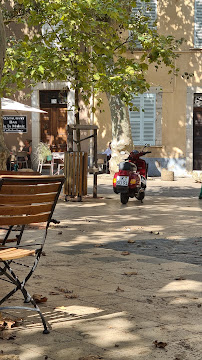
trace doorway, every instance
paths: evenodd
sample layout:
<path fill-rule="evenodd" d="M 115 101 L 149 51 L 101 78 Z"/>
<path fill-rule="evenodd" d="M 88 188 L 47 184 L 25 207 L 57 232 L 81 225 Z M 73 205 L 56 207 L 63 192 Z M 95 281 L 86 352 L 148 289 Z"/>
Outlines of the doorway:
<path fill-rule="evenodd" d="M 67 91 L 59 90 L 39 90 L 40 106 L 41 109 L 48 113 L 40 114 L 40 119 L 41 141 L 49 144 L 52 152 L 62 152 L 66 151 L 67 147 Z"/>
<path fill-rule="evenodd" d="M 195 94 L 194 97 L 193 121 L 193 170 L 202 170 L 202 94 Z"/>

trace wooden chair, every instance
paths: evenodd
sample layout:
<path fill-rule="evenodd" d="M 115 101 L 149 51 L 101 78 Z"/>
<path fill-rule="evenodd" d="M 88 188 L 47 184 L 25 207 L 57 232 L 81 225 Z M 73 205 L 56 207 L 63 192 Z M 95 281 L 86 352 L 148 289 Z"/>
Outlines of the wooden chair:
<path fill-rule="evenodd" d="M 49 333 L 45 319 L 38 306 L 26 289 L 27 282 L 34 272 L 39 261 L 45 242 L 49 225 L 64 181 L 64 176 L 42 176 L 20 175 L 1 175 L 0 180 L 0 226 L 4 226 L 9 227 L 0 247 L 0 275 L 0 279 L 9 282 L 14 285 L 14 288 L 0 300 L 1 305 L 19 290 L 21 291 L 25 302 L 33 305 L 33 307 L 23 306 L 0 306 L 0 311 L 10 309 L 14 309 L 35 310 L 40 315 L 44 328 L 43 334 Z M 33 228 L 28 225 L 35 223 L 45 223 L 43 238 L 39 240 L 37 235 L 36 241 L 33 236 Z M 12 229 L 16 224 L 19 228 L 19 235 L 17 236 L 15 246 L 9 246 L 9 241 Z M 21 270 L 23 265 L 23 273 Z"/>
<path fill-rule="evenodd" d="M 17 164 L 19 168 L 23 167 L 28 168 L 27 153 L 26 151 L 19 151 L 21 152 L 17 152 L 16 159 Z"/>

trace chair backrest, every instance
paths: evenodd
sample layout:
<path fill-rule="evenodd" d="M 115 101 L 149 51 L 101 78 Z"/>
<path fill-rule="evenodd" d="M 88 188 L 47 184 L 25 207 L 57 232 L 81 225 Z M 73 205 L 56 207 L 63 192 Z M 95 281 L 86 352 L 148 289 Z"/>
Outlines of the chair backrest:
<path fill-rule="evenodd" d="M 17 158 L 25 158 L 27 156 L 27 152 L 25 151 L 20 151 L 18 152 L 17 153 Z"/>
<path fill-rule="evenodd" d="M 30 174 L 28 175 L 1 175 L 0 180 L 0 226 L 5 225 L 13 226 L 14 225 L 24 225 L 32 223 L 46 222 L 48 226 L 55 208 L 65 177 L 63 176 L 34 176 Z"/>
<path fill-rule="evenodd" d="M 107 154 L 98 153 L 97 156 L 97 160 L 98 164 L 104 164 L 107 160 Z"/>
<path fill-rule="evenodd" d="M 12 175 L 12 177 L 19 176 L 17 175 L 23 176 L 21 175 L 26 175 L 27 177 L 27 175 L 31 176 L 36 175 L 40 176 L 40 173 L 36 171 L 34 171 L 31 169 L 26 169 L 28 168 L 24 169 L 24 168 L 22 169 L 18 169 L 18 171 L 1 170 L 0 171 L 0 177 L 9 176 L 7 175 Z M 28 174 L 28 172 L 31 172 L 31 174 Z M 20 171 L 20 174 L 19 173 Z"/>

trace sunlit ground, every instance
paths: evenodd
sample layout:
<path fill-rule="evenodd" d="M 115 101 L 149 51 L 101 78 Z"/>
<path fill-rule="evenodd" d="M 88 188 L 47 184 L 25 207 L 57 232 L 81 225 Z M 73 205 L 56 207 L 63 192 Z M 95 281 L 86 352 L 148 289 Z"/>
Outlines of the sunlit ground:
<path fill-rule="evenodd" d="M 85 198 L 82 203 L 59 201 L 54 216 L 61 221 L 59 225 L 51 225 L 45 249 L 46 256 L 43 256 L 35 273 L 28 286 L 30 292 L 47 296 L 48 301 L 40 306 L 51 328 L 50 335 L 42 335 L 42 326 L 37 314 L 30 312 L 22 313 L 18 311 L 15 316 L 22 316 L 24 320 L 22 325 L 11 330 L 17 336 L 12 340 L 0 340 L 0 349 L 6 354 L 19 355 L 20 360 L 40 360 L 44 359 L 87 360 L 107 359 L 116 360 L 142 360 L 159 359 L 201 360 L 202 346 L 201 342 L 202 324 L 201 318 L 202 298 L 202 269 L 201 204 L 198 197 L 200 185 L 193 183 L 192 179 L 186 180 L 184 187 L 182 181 L 171 184 L 162 184 L 156 180 L 148 182 L 148 193 L 142 205 L 135 199 L 130 199 L 127 206 L 120 205 L 119 197 L 111 192 L 109 175 L 107 184 L 101 187 L 102 178 L 98 184 L 98 191 L 102 189 L 99 199 Z M 164 348 L 155 346 L 154 341 L 166 343 Z M 20 294 L 16 294 L 16 303 L 21 304 Z M 7 285 L 3 284 L 1 290 L 5 292 Z"/>

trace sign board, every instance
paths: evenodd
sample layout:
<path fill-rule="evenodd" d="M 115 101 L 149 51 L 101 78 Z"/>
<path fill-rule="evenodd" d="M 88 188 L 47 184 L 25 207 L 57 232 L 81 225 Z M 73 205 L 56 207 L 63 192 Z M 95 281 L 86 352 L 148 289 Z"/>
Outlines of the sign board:
<path fill-rule="evenodd" d="M 10 115 L 6 116 L 7 115 L 3 116 L 3 131 L 9 133 L 26 133 L 27 131 L 27 117 L 22 115 L 12 116 L 14 115 Z"/>

